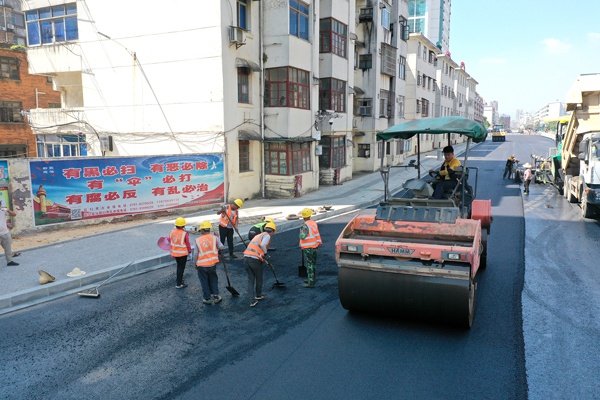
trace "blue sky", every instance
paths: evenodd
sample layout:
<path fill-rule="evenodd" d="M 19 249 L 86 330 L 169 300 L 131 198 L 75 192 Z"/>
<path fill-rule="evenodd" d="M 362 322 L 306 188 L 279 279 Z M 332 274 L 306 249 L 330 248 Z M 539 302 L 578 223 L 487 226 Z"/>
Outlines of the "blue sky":
<path fill-rule="evenodd" d="M 468 73 L 478 82 L 477 91 L 488 102 L 497 100 L 500 114 L 507 114 L 514 118 L 516 109 L 535 112 L 549 102 L 564 101 L 568 90 L 579 74 L 600 72 L 600 0 L 575 0 L 569 1 L 547 0 L 506 0 L 502 1 L 480 0 L 453 0 L 451 13 L 450 50 L 452 59 L 459 64 L 464 61 Z"/>

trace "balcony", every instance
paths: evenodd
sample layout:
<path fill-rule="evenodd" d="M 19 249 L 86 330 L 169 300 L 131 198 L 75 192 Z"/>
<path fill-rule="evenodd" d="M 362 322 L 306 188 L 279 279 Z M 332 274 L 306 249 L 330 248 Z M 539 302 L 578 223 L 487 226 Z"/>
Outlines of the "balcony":
<path fill-rule="evenodd" d="M 34 134 L 45 134 L 54 133 L 71 132 L 75 129 L 80 130 L 84 129 L 85 113 L 83 109 L 65 109 L 59 108 L 43 109 L 39 108 L 37 109 L 33 109 L 24 112 L 28 119 Z"/>

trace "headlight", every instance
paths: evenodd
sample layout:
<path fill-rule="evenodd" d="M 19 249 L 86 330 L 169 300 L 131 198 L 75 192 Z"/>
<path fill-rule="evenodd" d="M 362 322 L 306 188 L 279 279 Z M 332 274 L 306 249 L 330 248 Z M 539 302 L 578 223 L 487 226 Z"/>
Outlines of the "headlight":
<path fill-rule="evenodd" d="M 460 258 L 460 254 L 456 253 L 448 253 L 448 259 L 453 260 L 459 260 Z"/>

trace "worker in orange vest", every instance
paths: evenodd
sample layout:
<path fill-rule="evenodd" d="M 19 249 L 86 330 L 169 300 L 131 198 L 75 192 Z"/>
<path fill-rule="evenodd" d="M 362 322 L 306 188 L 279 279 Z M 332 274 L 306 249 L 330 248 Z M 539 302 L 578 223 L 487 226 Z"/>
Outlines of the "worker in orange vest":
<path fill-rule="evenodd" d="M 219 234 L 223 245 L 227 239 L 229 254 L 229 258 L 238 258 L 234 255 L 233 248 L 233 237 L 234 231 L 237 231 L 238 223 L 238 211 L 242 206 L 244 202 L 240 199 L 236 199 L 233 203 L 222 206 L 216 213 L 221 216 L 219 223 Z"/>
<path fill-rule="evenodd" d="M 263 278 L 263 271 L 262 264 L 267 255 L 271 240 L 276 231 L 276 225 L 272 222 L 268 222 L 264 228 L 264 232 L 257 235 L 251 240 L 244 252 L 244 266 L 248 274 L 248 294 L 250 302 L 250 307 L 256 306 L 258 301 L 267 298 L 262 294 Z"/>
<path fill-rule="evenodd" d="M 170 235 L 171 251 L 171 255 L 176 261 L 177 266 L 176 279 L 176 288 L 181 289 L 187 287 L 183 279 L 184 272 L 188 256 L 192 251 L 189 239 L 189 235 L 185 230 L 186 222 L 184 218 L 180 217 L 175 220 L 175 229 L 172 230 Z"/>
<path fill-rule="evenodd" d="M 304 220 L 304 224 L 300 228 L 299 236 L 300 242 L 299 244 L 305 256 L 308 279 L 304 283 L 303 287 L 308 288 L 313 288 L 315 285 L 316 263 L 317 259 L 317 249 L 322 243 L 321 237 L 316 222 L 310 218 L 313 213 L 311 209 L 306 208 L 301 211 L 301 214 Z"/>
<path fill-rule="evenodd" d="M 201 236 L 198 237 L 195 242 L 196 246 L 194 259 L 196 259 L 196 268 L 203 294 L 203 304 L 213 305 L 218 303 L 223 299 L 219 296 L 218 283 L 218 278 L 216 270 L 216 266 L 219 261 L 219 251 L 224 248 L 223 244 L 218 240 L 217 236 L 211 234 L 212 224 L 208 221 L 203 221 L 200 225 Z"/>

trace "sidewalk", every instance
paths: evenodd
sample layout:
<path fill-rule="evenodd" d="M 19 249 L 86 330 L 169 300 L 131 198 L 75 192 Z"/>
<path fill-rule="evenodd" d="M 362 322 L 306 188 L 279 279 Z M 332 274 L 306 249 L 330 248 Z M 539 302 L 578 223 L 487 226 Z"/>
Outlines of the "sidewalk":
<path fill-rule="evenodd" d="M 30 249 L 23 250 L 21 256 L 15 259 L 20 265 L 9 267 L 0 260 L 0 315 L 75 293 L 94 286 L 108 278 L 120 269 L 131 263 L 122 273 L 114 277 L 112 282 L 142 273 L 172 265 L 174 262 L 169 253 L 158 248 L 156 244 L 159 237 L 168 235 L 174 224 L 174 217 L 134 227 Z M 297 213 L 306 207 L 316 210 L 326 204 L 332 205 L 332 210 L 312 216 L 316 220 L 340 214 L 375 204 L 383 199 L 383 182 L 379 171 L 362 175 L 336 186 L 326 186 L 298 198 L 286 199 L 253 199 L 245 201 L 240 213 L 239 233 L 246 239 L 248 230 L 265 216 L 273 217 L 279 232 L 300 228 L 301 220 L 286 220 L 288 215 Z M 418 176 L 415 168 L 391 168 L 389 184 L 391 193 L 398 191 L 405 180 Z M 200 221 L 207 220 L 216 223 L 219 217 L 211 209 L 185 216 L 188 228 L 199 225 Z M 421 155 L 421 176 L 426 175 L 428 170 L 439 167 L 442 161 L 437 158 L 438 149 Z M 56 282 L 40 285 L 38 270 L 44 270 L 56 278 Z M 76 267 L 86 271 L 85 275 L 71 278 L 66 275 Z M 466 143 L 454 145 L 456 156 L 461 159 Z M 417 157 L 412 156 L 403 161 L 405 165 Z M 242 242 L 235 234 L 234 239 L 236 244 Z M 197 236 L 192 233 L 191 240 Z"/>

